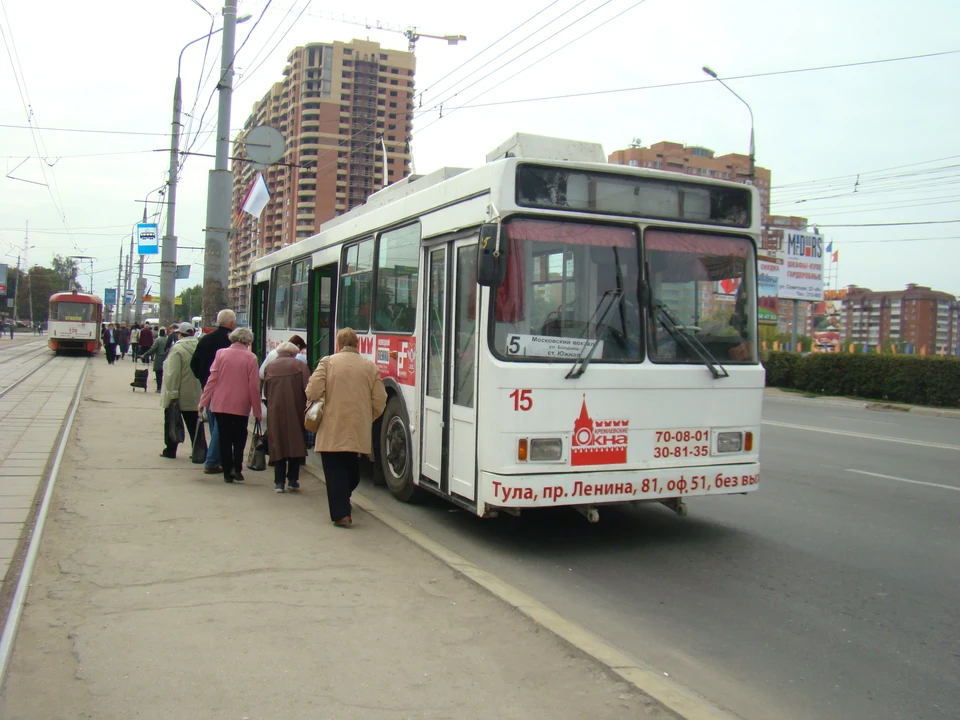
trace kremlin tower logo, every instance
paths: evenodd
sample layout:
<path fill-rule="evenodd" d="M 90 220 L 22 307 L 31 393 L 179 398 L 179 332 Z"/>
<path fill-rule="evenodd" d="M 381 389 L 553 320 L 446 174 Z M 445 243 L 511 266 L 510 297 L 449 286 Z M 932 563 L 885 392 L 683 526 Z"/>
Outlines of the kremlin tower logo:
<path fill-rule="evenodd" d="M 574 424 L 574 429 L 571 445 L 571 465 L 576 466 L 622 464 L 627 463 L 628 434 L 627 436 L 629 420 L 594 420 L 589 416 L 584 395 L 580 414 Z"/>

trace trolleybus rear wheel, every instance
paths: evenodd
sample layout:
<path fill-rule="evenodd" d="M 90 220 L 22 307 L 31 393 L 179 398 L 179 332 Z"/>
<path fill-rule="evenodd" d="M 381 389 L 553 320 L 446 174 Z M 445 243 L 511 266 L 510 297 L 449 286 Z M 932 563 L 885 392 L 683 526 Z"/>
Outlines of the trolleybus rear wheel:
<path fill-rule="evenodd" d="M 415 499 L 419 489 L 413 484 L 412 457 L 410 445 L 410 437 L 401 400 L 394 395 L 387 404 L 382 420 L 379 455 L 385 481 L 391 492 L 396 498 L 404 502 L 409 502 Z"/>

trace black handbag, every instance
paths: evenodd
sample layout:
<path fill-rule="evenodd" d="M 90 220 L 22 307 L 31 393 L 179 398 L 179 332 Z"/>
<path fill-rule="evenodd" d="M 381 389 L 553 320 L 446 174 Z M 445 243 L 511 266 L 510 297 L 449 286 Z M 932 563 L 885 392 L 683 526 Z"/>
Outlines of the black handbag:
<path fill-rule="evenodd" d="M 192 463 L 197 464 L 201 464 L 205 463 L 208 447 L 205 430 L 204 431 L 205 424 L 198 419 L 195 437 L 193 444 L 191 459 Z"/>
<path fill-rule="evenodd" d="M 254 471 L 265 471 L 267 464 L 266 458 L 267 452 L 267 439 L 261 428 L 261 422 L 258 420 L 256 421 L 246 465 L 247 469 Z"/>
<path fill-rule="evenodd" d="M 178 400 L 172 400 L 165 412 L 166 437 L 171 445 L 175 445 L 183 443 L 185 438 L 185 428 L 180 409 L 180 405 Z"/>

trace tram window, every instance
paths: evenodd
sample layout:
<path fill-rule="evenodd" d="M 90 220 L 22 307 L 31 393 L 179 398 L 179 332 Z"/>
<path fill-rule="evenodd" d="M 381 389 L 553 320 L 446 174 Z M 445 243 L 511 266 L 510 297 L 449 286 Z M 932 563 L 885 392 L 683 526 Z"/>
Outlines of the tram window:
<path fill-rule="evenodd" d="M 51 308 L 50 317 L 55 320 L 79 322 L 91 322 L 94 318 L 94 308 L 93 304 L 68 302 L 51 303 Z"/>
<path fill-rule="evenodd" d="M 288 318 L 291 278 L 291 264 L 286 264 L 278 267 L 274 270 L 272 298 L 271 303 L 272 311 L 270 328 L 288 328 Z"/>
<path fill-rule="evenodd" d="M 412 333 L 415 329 L 418 288 L 418 264 L 420 241 L 420 224 L 416 224 L 383 233 L 380 238 L 377 264 L 378 280 L 374 329 L 378 331 Z"/>
<path fill-rule="evenodd" d="M 307 329 L 308 302 L 308 277 L 311 266 L 311 259 L 307 258 L 293 264 L 291 292 L 291 318 L 290 327 L 296 329 Z"/>
<path fill-rule="evenodd" d="M 344 248 L 342 256 L 342 268 L 339 298 L 339 327 L 351 327 L 359 332 L 367 332 L 370 327 L 372 292 L 373 256 L 374 241 L 370 239 Z"/>

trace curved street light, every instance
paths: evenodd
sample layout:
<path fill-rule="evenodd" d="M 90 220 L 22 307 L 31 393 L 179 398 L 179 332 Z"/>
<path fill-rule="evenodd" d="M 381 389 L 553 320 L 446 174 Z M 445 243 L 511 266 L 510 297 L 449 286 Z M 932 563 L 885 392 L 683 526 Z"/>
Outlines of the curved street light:
<path fill-rule="evenodd" d="M 173 103 L 173 114 L 171 126 L 170 160 L 169 164 L 166 201 L 168 206 L 165 232 L 162 239 L 159 317 L 161 326 L 166 326 L 173 322 L 174 306 L 174 299 L 176 284 L 177 240 L 175 233 L 175 223 L 177 180 L 179 169 L 179 148 L 182 104 L 181 85 L 181 69 L 183 53 L 193 44 L 205 40 L 223 31 L 219 28 L 185 44 L 179 53 Z M 236 24 L 247 22 L 252 16 L 247 14 L 237 18 Z"/>
<path fill-rule="evenodd" d="M 748 103 L 728 85 L 709 67 L 703 66 L 702 71 L 709 76 L 716 80 L 746 106 L 750 115 L 750 121 L 751 125 L 750 132 L 749 157 L 749 178 L 752 184 L 755 177 L 755 152 L 754 129 L 754 118 L 752 109 Z"/>

